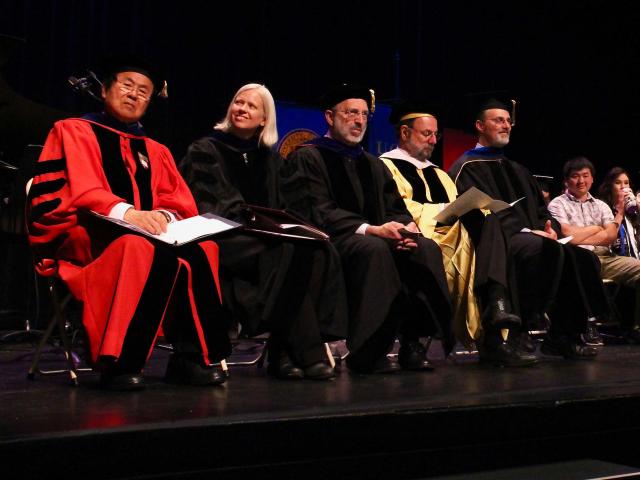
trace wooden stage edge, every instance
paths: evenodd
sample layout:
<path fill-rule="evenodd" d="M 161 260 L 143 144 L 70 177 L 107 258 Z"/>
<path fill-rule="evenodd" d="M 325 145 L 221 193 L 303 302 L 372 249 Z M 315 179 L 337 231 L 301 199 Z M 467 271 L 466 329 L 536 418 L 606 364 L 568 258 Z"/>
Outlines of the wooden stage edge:
<path fill-rule="evenodd" d="M 640 432 L 640 347 L 628 345 L 605 346 L 595 362 L 571 362 L 544 356 L 537 367 L 522 369 L 499 369 L 480 366 L 472 355 L 445 360 L 436 356 L 437 372 L 366 376 L 343 371 L 334 382 L 284 382 L 267 377 L 263 370 L 252 367 L 235 367 L 226 386 L 210 388 L 179 388 L 161 382 L 167 353 L 156 351 L 147 370 L 148 388 L 132 394 L 99 391 L 95 373 L 83 374 L 79 388 L 72 388 L 64 377 L 37 377 L 33 382 L 25 379 L 30 346 L 14 345 L 0 349 L 0 458 L 10 478 L 37 478 L 55 472 L 95 478 L 236 478 L 247 475 L 288 478 L 422 478 L 530 466 L 533 474 L 536 465 L 587 459 L 640 468 L 640 456 L 637 445 Z"/>

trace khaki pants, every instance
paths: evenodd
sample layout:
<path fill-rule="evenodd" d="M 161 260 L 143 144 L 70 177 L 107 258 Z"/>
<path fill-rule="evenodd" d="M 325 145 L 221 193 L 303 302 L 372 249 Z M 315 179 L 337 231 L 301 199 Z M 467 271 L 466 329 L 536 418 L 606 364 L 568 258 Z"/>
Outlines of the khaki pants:
<path fill-rule="evenodd" d="M 640 260 L 633 257 L 620 256 L 612 254 L 607 247 L 595 247 L 594 251 L 600 260 L 602 268 L 601 273 L 602 277 L 612 280 L 617 283 L 624 286 L 635 288 L 636 294 L 636 300 L 634 320 L 634 326 L 640 326 Z"/>

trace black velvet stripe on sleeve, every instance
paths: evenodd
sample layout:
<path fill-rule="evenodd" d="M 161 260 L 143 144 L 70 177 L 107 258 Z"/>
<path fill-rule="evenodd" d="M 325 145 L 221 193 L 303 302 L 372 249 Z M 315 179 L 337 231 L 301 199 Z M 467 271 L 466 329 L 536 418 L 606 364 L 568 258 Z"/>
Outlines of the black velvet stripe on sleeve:
<path fill-rule="evenodd" d="M 112 192 L 116 195 L 124 199 L 128 203 L 134 205 L 133 187 L 131 183 L 131 179 L 126 168 L 125 162 L 122 156 L 120 144 L 120 135 L 112 131 L 95 124 L 91 124 L 92 129 L 96 137 L 101 153 L 103 168 Z"/>
<path fill-rule="evenodd" d="M 44 215 L 54 210 L 59 206 L 61 202 L 61 198 L 57 198 L 52 200 L 46 201 L 34 206 L 30 209 L 29 220 L 30 223 L 37 221 Z"/>
<path fill-rule="evenodd" d="M 42 182 L 32 185 L 29 191 L 29 198 L 31 199 L 36 198 L 45 194 L 53 193 L 59 191 L 66 183 L 66 178 L 60 178 L 54 180 Z"/>
<path fill-rule="evenodd" d="M 34 171 L 34 176 L 50 173 L 61 172 L 66 168 L 66 158 L 61 158 L 59 159 L 55 159 L 40 161 L 35 164 Z"/>
<path fill-rule="evenodd" d="M 131 149 L 137 164 L 135 178 L 139 193 L 142 210 L 153 210 L 153 199 L 151 189 L 151 164 L 148 159 L 149 157 L 144 140 L 140 139 L 131 139 Z M 142 163 L 144 163 L 141 159 L 141 155 L 146 158 L 146 166 Z"/>

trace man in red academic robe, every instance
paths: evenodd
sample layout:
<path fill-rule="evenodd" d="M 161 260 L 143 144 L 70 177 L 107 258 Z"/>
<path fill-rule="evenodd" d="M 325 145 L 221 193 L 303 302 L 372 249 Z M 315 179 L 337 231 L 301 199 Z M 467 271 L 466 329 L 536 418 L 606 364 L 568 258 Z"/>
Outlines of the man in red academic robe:
<path fill-rule="evenodd" d="M 161 326 L 174 347 L 165 378 L 169 382 L 205 385 L 224 383 L 224 376 L 210 364 L 228 355 L 230 346 L 220 308 L 218 276 L 218 249 L 215 243 L 207 241 L 180 247 L 162 246 L 135 234 L 109 238 L 97 232 L 82 213 L 92 211 L 128 222 L 154 234 L 165 231 L 168 222 L 197 215 L 197 207 L 187 186 L 179 174 L 169 149 L 146 136 L 139 121 L 145 113 L 154 94 L 162 93 L 163 83 L 153 71 L 139 61 L 112 62 L 102 88 L 104 112 L 58 121 L 51 130 L 39 160 L 30 194 L 30 240 L 39 257 L 56 259 L 59 276 L 83 305 L 83 323 L 88 337 L 91 361 L 101 370 L 101 385 L 111 389 L 136 389 L 143 386 L 142 369 L 151 352 Z"/>

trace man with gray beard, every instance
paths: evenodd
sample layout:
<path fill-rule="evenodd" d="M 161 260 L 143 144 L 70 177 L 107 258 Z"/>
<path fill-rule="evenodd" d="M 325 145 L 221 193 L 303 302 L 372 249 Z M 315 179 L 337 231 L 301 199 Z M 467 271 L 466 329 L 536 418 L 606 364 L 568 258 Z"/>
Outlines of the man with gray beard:
<path fill-rule="evenodd" d="M 360 144 L 366 131 L 369 118 L 375 107 L 372 90 L 364 88 L 342 85 L 324 96 L 321 103 L 328 128 L 326 136 L 310 141 L 289 157 L 288 164 L 297 170 L 297 174 L 289 176 L 299 184 L 282 187 L 289 208 L 327 232 L 341 256 L 347 288 L 350 322 L 347 343 L 350 353 L 346 363 L 352 371 L 363 373 L 383 373 L 398 370 L 398 365 L 386 358 L 398 334 L 401 342 L 398 360 L 400 367 L 407 370 L 432 370 L 419 337 L 440 335 L 447 353 L 453 348 L 450 320 L 451 306 L 440 249 L 432 240 L 422 237 L 398 192 L 392 177 L 382 162 L 364 150 Z"/>

